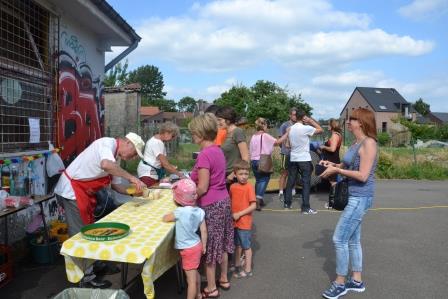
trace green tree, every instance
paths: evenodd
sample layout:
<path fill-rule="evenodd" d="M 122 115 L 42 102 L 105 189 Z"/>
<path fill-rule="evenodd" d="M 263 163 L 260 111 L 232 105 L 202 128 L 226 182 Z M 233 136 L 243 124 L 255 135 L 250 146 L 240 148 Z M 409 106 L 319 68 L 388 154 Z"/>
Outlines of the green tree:
<path fill-rule="evenodd" d="M 237 114 L 241 117 L 246 116 L 247 110 L 253 100 L 253 94 L 250 89 L 242 85 L 234 86 L 226 92 L 222 93 L 220 97 L 214 101 L 214 105 L 215 104 L 222 107 L 226 106 L 234 108 Z"/>
<path fill-rule="evenodd" d="M 430 105 L 424 102 L 425 101 L 421 98 L 418 99 L 420 100 L 418 100 L 413 104 L 413 108 L 419 113 L 424 116 L 428 115 L 428 114 L 430 111 Z"/>
<path fill-rule="evenodd" d="M 242 85 L 234 86 L 229 90 L 221 94 L 220 98 L 216 99 L 213 103 L 217 105 L 233 107 L 240 117 L 247 117 L 248 121 L 252 123 L 259 117 L 264 117 L 273 123 L 278 124 L 288 119 L 289 109 L 295 107 L 303 110 L 310 116 L 313 108 L 303 101 L 300 95 L 289 95 L 288 90 L 280 87 L 274 82 L 259 80 L 252 87 L 248 88 Z"/>
<path fill-rule="evenodd" d="M 128 75 L 129 75 L 127 71 L 128 67 L 128 60 L 126 60 L 123 65 L 119 62 L 106 74 L 103 82 L 106 87 L 112 87 L 121 86 L 127 83 Z"/>
<path fill-rule="evenodd" d="M 288 119 L 289 109 L 293 107 L 296 107 L 305 111 L 309 115 L 311 115 L 312 107 L 303 101 L 300 94 L 298 95 L 289 95 L 287 89 L 279 87 L 276 83 L 268 81 L 259 80 L 250 88 L 253 93 L 254 100 L 248 112 L 247 116 L 250 122 L 254 122 L 257 117 L 263 117 L 268 119 L 273 123 L 278 124 Z"/>
<path fill-rule="evenodd" d="M 177 105 L 179 111 L 184 112 L 194 112 L 194 111 L 196 107 L 196 103 L 197 103 L 195 99 L 191 97 L 187 96 L 179 100 L 178 104 Z"/>
<path fill-rule="evenodd" d="M 137 68 L 136 70 L 130 72 L 128 78 L 127 83 L 140 83 L 142 88 L 141 92 L 144 97 L 148 99 L 163 99 L 167 92 L 163 92 L 164 84 L 163 75 L 156 66 L 149 65 L 145 65 Z"/>

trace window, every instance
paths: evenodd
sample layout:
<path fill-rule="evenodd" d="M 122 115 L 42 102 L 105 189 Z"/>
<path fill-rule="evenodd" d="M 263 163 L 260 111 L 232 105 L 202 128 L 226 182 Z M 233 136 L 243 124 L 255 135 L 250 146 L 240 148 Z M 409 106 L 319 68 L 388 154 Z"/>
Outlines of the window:
<path fill-rule="evenodd" d="M 378 107 L 382 110 L 387 110 L 387 107 L 383 105 L 381 105 Z"/>
<path fill-rule="evenodd" d="M 58 47 L 58 19 L 33 1 L 29 0 L 0 0 L 0 135 L 0 153 L 42 149 L 48 147 L 47 141 L 53 141 L 54 113 L 54 102 L 56 91 L 56 60 L 52 58 Z M 30 133 L 32 125 L 30 119 L 37 119 L 38 129 L 33 132 L 38 132 L 39 138 L 30 143 Z"/>
<path fill-rule="evenodd" d="M 385 133 L 387 132 L 387 122 L 382 122 L 382 132 Z"/>
<path fill-rule="evenodd" d="M 381 91 L 379 90 L 375 90 L 375 93 L 380 94 L 381 94 Z"/>

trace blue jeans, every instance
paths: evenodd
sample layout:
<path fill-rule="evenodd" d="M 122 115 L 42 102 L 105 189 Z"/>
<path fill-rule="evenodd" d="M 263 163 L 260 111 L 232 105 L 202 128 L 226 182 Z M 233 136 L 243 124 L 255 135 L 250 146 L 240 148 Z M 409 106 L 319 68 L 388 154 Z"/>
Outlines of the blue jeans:
<path fill-rule="evenodd" d="M 357 272 L 362 272 L 362 258 L 361 235 L 361 228 L 363 216 L 372 205 L 373 197 L 357 197 L 349 196 L 349 200 L 347 205 L 341 215 L 335 229 L 333 236 L 333 241 L 336 252 L 336 271 L 337 275 L 344 276 L 348 275 L 348 266 L 350 260 L 352 271 Z"/>
<path fill-rule="evenodd" d="M 256 180 L 255 187 L 256 198 L 263 198 L 268 184 L 270 179 L 271 174 L 261 173 L 258 170 L 258 166 L 259 160 L 252 160 L 251 162 L 251 166 Z"/>
<path fill-rule="evenodd" d="M 294 161 L 290 161 L 288 168 L 288 176 L 285 194 L 284 204 L 290 208 L 292 201 L 292 189 L 295 188 L 297 177 L 299 172 L 301 173 L 302 183 L 302 203 L 301 210 L 306 211 L 310 209 L 310 205 L 309 201 L 310 197 L 311 181 L 311 176 L 313 168 L 311 161 L 299 162 Z"/>

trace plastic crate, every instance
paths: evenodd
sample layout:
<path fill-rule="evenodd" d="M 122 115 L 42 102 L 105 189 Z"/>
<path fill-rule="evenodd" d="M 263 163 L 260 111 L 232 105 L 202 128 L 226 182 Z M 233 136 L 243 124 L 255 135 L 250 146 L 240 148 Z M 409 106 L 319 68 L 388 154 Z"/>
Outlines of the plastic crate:
<path fill-rule="evenodd" d="M 2 245 L 0 243 L 0 288 L 7 284 L 8 283 L 13 279 L 13 265 L 11 253 L 10 249 L 8 246 Z"/>

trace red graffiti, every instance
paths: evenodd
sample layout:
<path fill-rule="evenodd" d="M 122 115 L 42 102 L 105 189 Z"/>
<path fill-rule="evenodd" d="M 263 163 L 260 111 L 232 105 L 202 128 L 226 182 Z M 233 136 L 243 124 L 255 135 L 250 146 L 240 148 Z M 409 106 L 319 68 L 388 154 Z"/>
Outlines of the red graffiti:
<path fill-rule="evenodd" d="M 104 100 L 99 86 L 93 86 L 98 85 L 99 81 L 93 82 L 90 69 L 87 65 L 82 65 L 78 68 L 74 67 L 73 60 L 66 61 L 62 60 L 60 64 L 59 75 L 59 105 L 60 109 L 58 113 L 58 140 L 63 149 L 60 155 L 67 165 L 91 143 L 102 136 L 103 128 Z M 67 58 L 67 54 L 62 58 Z"/>

